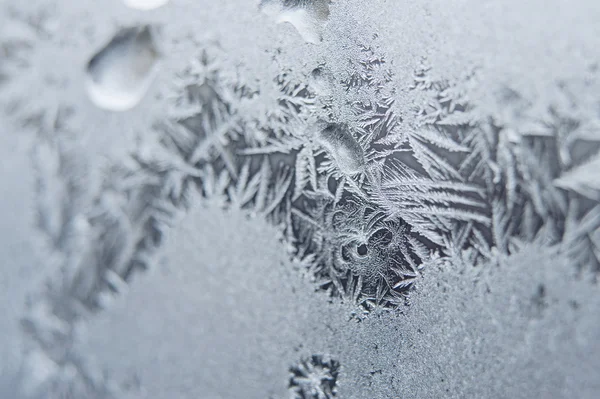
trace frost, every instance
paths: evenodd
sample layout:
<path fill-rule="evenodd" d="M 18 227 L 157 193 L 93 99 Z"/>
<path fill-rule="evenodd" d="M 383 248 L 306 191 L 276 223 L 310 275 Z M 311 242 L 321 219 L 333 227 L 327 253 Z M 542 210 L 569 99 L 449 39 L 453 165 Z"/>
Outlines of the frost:
<path fill-rule="evenodd" d="M 337 380 L 340 366 L 338 361 L 319 355 L 314 355 L 308 359 L 304 359 L 294 366 L 290 368 L 291 377 L 289 383 L 290 397 L 296 399 L 330 399 L 336 397 L 337 391 Z"/>
<path fill-rule="evenodd" d="M 303 296 L 319 313 L 318 331 L 360 335 L 362 330 L 348 327 L 349 321 L 372 329 L 359 338 L 377 350 L 380 345 L 436 382 L 431 386 L 405 378 L 399 383 L 386 354 L 373 356 L 358 344 L 331 351 L 354 373 L 347 383 L 375 387 L 373 397 L 418 396 L 486 397 L 501 390 L 469 392 L 475 373 L 469 368 L 461 375 L 461 360 L 477 363 L 469 348 L 501 350 L 484 341 L 490 333 L 506 351 L 511 341 L 528 342 L 507 356 L 520 359 L 538 336 L 549 338 L 535 326 L 556 323 L 573 313 L 554 290 L 564 285 L 594 292 L 581 279 L 597 279 L 600 263 L 599 107 L 597 66 L 573 67 L 574 73 L 548 68 L 554 74 L 542 96 L 525 83 L 496 76 L 496 58 L 461 61 L 458 69 L 440 61 L 441 53 L 452 52 L 439 43 L 458 41 L 455 24 L 468 20 L 458 6 L 451 21 L 422 19 L 433 11 L 407 6 L 405 15 L 389 2 L 265 1 L 247 7 L 292 25 L 309 47 L 292 38 L 268 36 L 281 28 L 254 26 L 247 33 L 244 17 L 224 25 L 220 38 L 199 38 L 195 24 L 172 25 L 167 38 L 174 51 L 160 51 L 157 27 L 172 14 L 148 13 L 152 24 L 124 25 L 103 48 L 97 49 L 82 73 L 91 102 L 105 110 L 133 112 L 155 80 L 159 63 L 166 65 L 167 81 L 152 100 L 160 111 L 143 117 L 150 122 L 121 131 L 140 130 L 136 146 L 126 155 L 95 163 L 88 159 L 90 146 L 81 136 L 93 127 L 85 120 L 89 115 L 66 73 L 38 64 L 74 44 L 63 36 L 53 41 L 54 28 L 43 13 L 27 18 L 11 14 L 11 24 L 2 25 L 0 79 L 4 114 L 13 114 L 25 131 L 33 130 L 31 154 L 35 171 L 35 225 L 59 261 L 27 304 L 21 323 L 33 364 L 23 363 L 23 377 L 40 375 L 39 390 L 80 397 L 120 396 L 120 389 L 72 345 L 82 340 L 79 325 L 95 314 L 117 312 L 142 271 L 155 270 L 166 240 L 195 209 L 269 221 L 289 258 L 290 271 L 308 277 L 312 289 L 328 295 Z M 344 389 L 337 381 L 341 364 L 321 355 L 303 358 L 290 369 L 289 392 L 297 398 L 331 398 Z M 233 306 L 236 289 L 250 280 L 278 293 L 282 308 L 295 299 L 296 289 L 249 273 L 244 279 L 232 272 L 216 283 L 209 303 L 236 315 L 244 312 Z M 47 88 L 42 101 L 21 94 L 19 74 Z M 512 319 L 486 297 L 505 305 L 520 329 L 516 338 L 497 326 L 511 325 Z M 483 331 L 469 331 L 467 315 L 492 314 L 493 323 L 473 322 Z M 446 350 L 442 372 L 429 339 Z M 235 41 L 256 34 L 256 48 L 242 49 Z M 235 8 L 204 5 L 211 15 L 227 15 Z M 124 2 L 133 8 L 155 8 L 167 2 Z M 303 311 L 296 309 L 300 324 L 305 331 L 315 328 Z M 533 86 L 539 87 L 535 74 L 514 61 Z M 569 267 L 550 269 L 541 264 L 555 257 Z M 263 317 L 259 308 L 249 307 L 249 325 Z M 437 330 L 434 318 L 443 319 L 451 340 Z M 65 11 L 65 22 L 79 17 L 77 6 Z M 388 364 L 367 371 L 365 358 Z M 320 340 L 308 353 L 326 353 Z M 416 301 L 424 302 L 413 316 L 406 316 Z M 397 336 L 391 332 L 407 319 L 409 324 Z M 193 231 L 193 238 L 212 237 L 210 232 Z M 449 377 L 455 379 L 454 393 L 445 388 Z M 410 322 L 426 324 L 432 330 L 423 332 Z M 346 334 L 341 344 L 359 340 Z M 105 35 L 86 28 L 86 36 Z M 49 37 L 40 50 L 33 45 Z M 402 32 L 396 40 L 386 31 Z M 172 294 L 174 285 L 160 288 Z M 450 310 L 458 304 L 465 313 Z"/>
<path fill-rule="evenodd" d="M 11 83 L 12 78 L 18 75 L 19 71 L 30 66 L 29 59 L 29 55 L 33 49 L 36 37 L 36 32 L 24 16 L 19 15 L 15 12 L 11 19 L 7 18 L 0 31 L 0 87 Z"/>
<path fill-rule="evenodd" d="M 156 129 L 163 133 L 158 151 L 134 154 L 132 158 L 164 184 L 152 194 L 161 209 L 186 207 L 196 191 L 207 203 L 223 208 L 235 207 L 267 218 L 282 228 L 296 258 L 311 260 L 307 267 L 320 290 L 351 300 L 368 312 L 378 306 L 395 307 L 401 304 L 432 250 L 446 255 L 463 250 L 476 262 L 493 257 L 494 250 L 512 254 L 526 242 L 540 240 L 552 244 L 560 243 L 569 204 L 565 196 L 553 186 L 558 173 L 546 150 L 553 125 L 547 125 L 547 134 L 515 131 L 489 116 L 478 115 L 478 107 L 470 104 L 459 82 L 435 81 L 427 78 L 428 68 L 416 72 L 411 90 L 424 92 L 427 101 L 413 109 L 414 115 L 406 121 L 395 113 L 393 73 L 375 47 L 361 47 L 359 69 L 342 83 L 360 99 L 347 104 L 356 115 L 355 123 L 335 123 L 318 109 L 317 89 L 294 81 L 286 71 L 268 82 L 240 82 L 238 71 L 219 67 L 226 57 L 217 47 L 202 52 L 180 76 L 171 95 L 172 109 L 169 120 L 157 122 Z M 276 105 L 265 115 L 253 111 L 261 100 L 261 84 L 278 93 Z M 153 216 L 157 244 L 169 218 Z M 476 74 L 466 74 L 465 81 L 477 80 Z M 518 224 L 513 216 L 522 214 Z"/>
<path fill-rule="evenodd" d="M 402 294 L 411 286 L 411 282 L 419 275 L 418 270 L 421 261 L 413 250 L 408 237 L 410 230 L 406 225 L 386 219 L 385 214 L 372 205 L 363 204 L 360 200 L 349 198 L 338 204 L 334 204 L 331 198 L 318 200 L 315 209 L 311 208 L 308 215 L 298 210 L 293 210 L 299 244 L 298 253 L 305 257 L 314 254 L 312 270 L 320 287 L 334 295 L 339 295 L 359 304 L 368 310 L 380 305 L 387 306 L 396 306 L 404 301 Z"/>
<path fill-rule="evenodd" d="M 26 397 L 34 397 L 34 395 L 38 395 L 43 393 L 46 387 L 43 385 L 48 385 L 48 381 L 58 372 L 58 367 L 52 360 L 47 358 L 43 352 L 32 352 L 26 361 L 25 371 L 29 377 L 26 381 L 26 385 L 21 388 L 20 394 Z"/>
<path fill-rule="evenodd" d="M 563 175 L 554 181 L 554 184 L 560 187 L 571 190 L 581 195 L 596 201 L 600 201 L 600 178 L 599 180 L 597 174 L 600 169 L 600 157 L 596 156 L 595 158 L 582 165 L 579 166 Z"/>

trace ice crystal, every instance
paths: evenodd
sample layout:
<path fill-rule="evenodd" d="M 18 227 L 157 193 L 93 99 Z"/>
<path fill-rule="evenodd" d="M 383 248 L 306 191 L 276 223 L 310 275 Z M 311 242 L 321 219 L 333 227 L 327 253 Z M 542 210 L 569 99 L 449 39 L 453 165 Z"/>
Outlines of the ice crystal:
<path fill-rule="evenodd" d="M 309 358 L 303 359 L 296 365 L 290 368 L 291 377 L 289 382 L 290 398 L 297 399 L 330 399 L 336 397 L 337 393 L 337 382 L 340 366 L 339 362 L 326 356 L 320 355 L 314 355 Z"/>

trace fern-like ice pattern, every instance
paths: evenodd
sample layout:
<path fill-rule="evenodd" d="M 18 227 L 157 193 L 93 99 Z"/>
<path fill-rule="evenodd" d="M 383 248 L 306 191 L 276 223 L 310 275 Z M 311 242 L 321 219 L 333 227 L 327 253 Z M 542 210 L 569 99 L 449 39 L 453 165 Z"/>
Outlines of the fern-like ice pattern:
<path fill-rule="evenodd" d="M 39 142 L 38 155 L 54 158 L 55 169 L 42 172 L 53 175 L 40 179 L 40 227 L 65 258 L 64 267 L 22 322 L 37 346 L 30 354 L 62 366 L 50 380 L 61 381 L 63 370 L 73 370 L 87 390 L 112 386 L 68 350 L 72 336 L 77 334 L 76 325 L 86 314 L 107 307 L 111 297 L 127 287 L 136 272 L 151 267 L 153 256 L 174 216 L 196 201 L 219 207 L 235 207 L 267 219 L 280 228 L 294 262 L 313 278 L 317 288 L 369 311 L 377 308 L 392 309 L 402 305 L 428 259 L 457 252 L 474 262 L 514 252 L 531 241 L 558 246 L 570 255 L 577 267 L 599 271 L 600 225 L 599 185 L 594 173 L 600 147 L 598 130 L 571 110 L 551 105 L 543 116 L 524 116 L 511 121 L 483 113 L 459 89 L 465 83 L 430 81 L 426 67 L 416 72 L 412 88 L 415 97 L 427 99 L 409 119 L 398 116 L 392 72 L 376 48 L 362 46 L 363 59 L 354 66 L 354 73 L 339 82 L 322 65 L 302 80 L 284 70 L 270 82 L 244 82 L 237 72 L 223 67 L 225 54 L 209 46 L 175 80 L 168 117 L 157 120 L 153 130 L 159 139 L 133 153 L 127 163 L 109 168 L 103 186 L 95 190 L 78 186 L 82 182 L 65 172 L 64 163 L 78 161 L 56 138 Z M 338 363 L 311 358 L 292 370 L 290 385 L 297 397 L 333 397 Z M 355 93 L 357 100 L 346 103 L 354 118 L 352 122 L 337 120 L 328 99 L 337 85 Z M 66 207 L 42 203 L 51 181 Z M 279 94 L 265 109 L 260 84 Z M 329 366 L 325 380 L 311 388 L 305 382 Z M 506 89 L 507 108 L 519 95 Z M 104 396 L 118 396 L 116 389 Z"/>

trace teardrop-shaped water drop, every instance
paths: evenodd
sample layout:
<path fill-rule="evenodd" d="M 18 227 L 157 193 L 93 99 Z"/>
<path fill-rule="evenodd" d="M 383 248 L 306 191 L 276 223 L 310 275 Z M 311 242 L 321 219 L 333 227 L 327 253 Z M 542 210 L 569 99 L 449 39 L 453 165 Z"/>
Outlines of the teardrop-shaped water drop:
<path fill-rule="evenodd" d="M 142 10 L 149 10 L 157 8 L 167 4 L 170 0 L 124 0 L 124 2 L 128 7 L 137 9 Z"/>
<path fill-rule="evenodd" d="M 274 19 L 276 23 L 290 23 L 297 31 L 306 42 L 315 44 L 321 41 L 322 32 L 329 17 L 329 12 L 330 0 L 316 0 L 308 2 L 301 0 L 282 1 L 280 0 L 262 0 L 260 4 L 261 10 L 267 15 Z"/>
<path fill-rule="evenodd" d="M 344 126 L 336 124 L 330 124 L 322 130 L 318 132 L 316 137 L 318 142 L 322 145 L 335 161 L 340 171 L 346 175 L 350 176 L 364 171 L 365 165 L 364 153 L 363 149 L 348 130 Z"/>
<path fill-rule="evenodd" d="M 124 111 L 132 108 L 137 105 L 147 91 L 153 79 L 157 69 L 157 65 L 160 55 L 156 41 L 156 28 L 151 26 L 124 28 L 116 34 L 111 41 L 93 56 L 86 66 L 86 88 L 92 102 L 99 107 L 113 111 Z"/>

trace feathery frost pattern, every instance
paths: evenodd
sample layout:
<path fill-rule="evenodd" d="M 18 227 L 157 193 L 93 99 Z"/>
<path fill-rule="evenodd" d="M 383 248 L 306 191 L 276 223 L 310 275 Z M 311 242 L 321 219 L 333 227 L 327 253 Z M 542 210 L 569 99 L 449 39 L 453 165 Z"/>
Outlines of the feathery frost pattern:
<path fill-rule="evenodd" d="M 510 88 L 498 94 L 500 112 L 490 116 L 469 101 L 466 86 L 477 79 L 476 71 L 457 82 L 431 81 L 426 66 L 416 72 L 409 92 L 425 102 L 415 106 L 411 115 L 400 116 L 393 71 L 376 47 L 358 46 L 363 59 L 354 62 L 348 77 L 337 81 L 324 64 L 302 79 L 285 70 L 268 82 L 244 80 L 238 70 L 228 69 L 227 55 L 209 44 L 175 80 L 167 117 L 155 121 L 152 134 L 124 164 L 107 167 L 100 186 L 88 188 L 69 163 L 85 162 L 69 151 L 67 140 L 56 134 L 46 135 L 36 148 L 33 158 L 53 167 L 39 171 L 39 226 L 63 258 L 59 271 L 22 322 L 35 344 L 30 356 L 45 357 L 58 368 L 40 384 L 53 384 L 66 378 L 78 378 L 84 388 L 102 397 L 115 397 L 120 394 L 94 367 L 70 352 L 69 343 L 78 334 L 77 325 L 89 314 L 109 306 L 114 296 L 125 290 L 138 271 L 148 270 L 172 221 L 194 202 L 222 208 L 235 207 L 280 226 L 282 240 L 288 245 L 293 262 L 313 279 L 317 289 L 355 305 L 366 314 L 375 309 L 393 309 L 408 303 L 408 295 L 427 263 L 457 252 L 474 263 L 513 253 L 529 242 L 552 245 L 569 254 L 577 268 L 600 271 L 600 184 L 596 172 L 600 157 L 599 115 L 568 101 L 535 109 Z M 314 356 L 291 369 L 290 389 L 297 398 L 334 398 L 339 363 Z M 331 99 L 339 88 L 352 93 L 346 105 L 352 120 L 336 118 Z M 66 110 L 60 110 L 45 127 L 55 133 L 63 128 Z M 263 91 L 278 93 L 273 100 L 264 98 Z M 60 198 L 60 204 L 47 203 L 52 198 Z M 568 98 L 569 85 L 560 88 Z"/>

